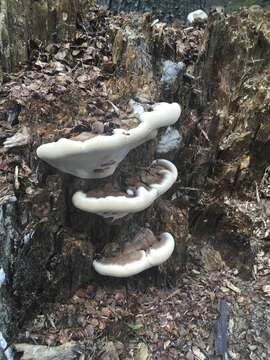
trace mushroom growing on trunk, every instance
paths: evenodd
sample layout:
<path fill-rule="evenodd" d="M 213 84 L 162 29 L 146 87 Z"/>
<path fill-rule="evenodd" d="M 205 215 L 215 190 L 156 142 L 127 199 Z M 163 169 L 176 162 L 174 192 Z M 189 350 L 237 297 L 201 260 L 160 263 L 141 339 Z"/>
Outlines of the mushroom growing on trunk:
<path fill-rule="evenodd" d="M 151 206 L 154 201 L 168 190 L 169 190 L 176 180 L 178 173 L 176 168 L 169 160 L 159 159 L 153 162 L 149 171 L 143 178 L 143 183 L 142 181 L 127 189 L 125 193 L 119 191 L 119 193 L 112 192 L 112 195 L 108 194 L 108 188 L 105 188 L 97 192 L 93 191 L 86 193 L 79 191 L 73 195 L 72 200 L 74 206 L 84 211 L 95 213 L 104 217 L 105 218 L 113 218 L 113 220 L 121 218 L 131 213 L 134 213 L 142 211 Z"/>
<path fill-rule="evenodd" d="M 83 136 L 72 139 L 62 138 L 55 142 L 44 144 L 38 147 L 37 152 L 38 157 L 45 161 L 54 167 L 62 171 L 84 179 L 97 178 L 104 178 L 113 174 L 120 162 L 125 158 L 129 151 L 150 140 L 156 137 L 157 133 L 157 129 L 174 124 L 179 119 L 181 112 L 181 107 L 176 103 L 169 104 L 167 103 L 160 103 L 153 106 L 153 111 L 143 113 L 139 115 L 140 124 L 134 128 L 128 129 L 119 128 L 113 130 L 113 135 L 99 135 L 89 132 L 88 135 L 84 131 Z"/>
<path fill-rule="evenodd" d="M 157 237 L 149 229 L 145 229 L 144 231 L 136 236 L 134 240 L 134 244 L 130 243 L 126 245 L 124 250 L 114 257 L 109 258 L 105 258 L 98 260 L 94 260 L 93 265 L 94 269 L 101 275 L 116 277 L 129 277 L 140 273 L 149 268 L 160 265 L 169 259 L 173 252 L 175 246 L 175 242 L 173 237 L 170 233 L 166 232 L 163 233 Z"/>
<path fill-rule="evenodd" d="M 88 129 L 92 131 L 84 131 L 71 138 L 62 138 L 57 141 L 39 146 L 36 153 L 39 157 L 58 169 L 81 178 L 87 179 L 108 177 L 113 174 L 119 164 L 132 149 L 156 137 L 158 128 L 174 125 L 181 115 L 181 106 L 176 103 L 160 103 L 153 106 L 151 111 L 144 111 L 140 108 L 133 120 L 129 119 L 120 121 L 120 127 L 113 130 L 111 134 L 105 135 L 101 134 L 104 129 L 102 123 Z M 104 186 L 87 192 L 77 191 L 72 198 L 73 205 L 77 208 L 87 212 L 98 214 L 105 218 L 119 219 L 131 213 L 142 211 L 152 205 L 154 201 L 172 187 L 178 176 L 177 168 L 169 160 L 159 159 L 152 162 L 151 166 L 143 168 L 139 175 L 131 176 L 119 185 L 114 177 Z M 133 244 L 126 246 L 122 253 L 112 258 L 106 258 L 94 261 L 93 266 L 99 274 L 118 277 L 128 277 L 139 273 L 151 267 L 159 265 L 166 261 L 171 255 L 175 246 L 174 237 L 169 233 L 165 232 L 157 237 L 147 229 L 134 238 Z"/>

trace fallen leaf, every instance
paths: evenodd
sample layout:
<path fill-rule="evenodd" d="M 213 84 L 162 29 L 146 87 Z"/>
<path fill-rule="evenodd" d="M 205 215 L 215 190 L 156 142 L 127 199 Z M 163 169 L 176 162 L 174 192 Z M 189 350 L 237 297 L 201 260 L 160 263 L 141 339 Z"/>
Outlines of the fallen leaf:
<path fill-rule="evenodd" d="M 143 326 L 143 324 L 137 323 L 129 323 L 127 324 L 130 329 L 135 330 L 141 329 Z"/>

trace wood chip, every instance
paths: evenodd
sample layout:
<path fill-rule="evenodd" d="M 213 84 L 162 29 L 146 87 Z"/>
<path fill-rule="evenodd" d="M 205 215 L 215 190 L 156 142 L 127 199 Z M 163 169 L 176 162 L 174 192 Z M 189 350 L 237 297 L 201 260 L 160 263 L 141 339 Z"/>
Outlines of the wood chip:
<path fill-rule="evenodd" d="M 205 360 L 206 358 L 206 357 L 201 351 L 198 347 L 193 347 L 193 353 L 195 357 L 196 360 Z"/>
<path fill-rule="evenodd" d="M 144 343 L 140 343 L 138 349 L 138 351 L 135 357 L 135 360 L 145 360 L 149 359 L 149 353 L 147 345 Z"/>
<path fill-rule="evenodd" d="M 264 292 L 264 294 L 265 292 L 267 296 L 270 296 L 270 285 L 264 285 L 262 288 Z"/>
<path fill-rule="evenodd" d="M 228 280 L 227 279 L 225 283 L 228 288 L 234 292 L 238 294 L 242 293 L 240 292 L 242 291 Z"/>

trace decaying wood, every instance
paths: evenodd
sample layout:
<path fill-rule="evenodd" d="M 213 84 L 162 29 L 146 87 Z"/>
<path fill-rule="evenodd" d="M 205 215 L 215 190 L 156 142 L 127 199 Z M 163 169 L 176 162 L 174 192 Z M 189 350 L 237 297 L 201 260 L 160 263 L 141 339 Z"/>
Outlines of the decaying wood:
<path fill-rule="evenodd" d="M 15 348 L 18 353 L 22 353 L 21 360 L 72 360 L 79 359 L 82 353 L 82 349 L 80 345 L 75 343 L 66 343 L 60 346 L 52 347 L 44 346 L 40 345 L 20 344 L 15 344 Z"/>
<path fill-rule="evenodd" d="M 111 226 L 96 216 L 76 210 L 71 203 L 71 197 L 76 190 L 91 190 L 97 188 L 98 181 L 84 181 L 58 172 L 36 158 L 36 148 L 42 142 L 48 142 L 71 133 L 70 129 L 79 131 L 87 127 L 94 120 L 104 124 L 104 131 L 113 132 L 112 119 L 121 115 L 112 104 L 116 104 L 128 118 L 131 112 L 128 103 L 131 98 L 151 103 L 159 101 L 159 87 L 155 83 L 153 62 L 160 66 L 163 52 L 174 51 L 165 41 L 175 42 L 176 33 L 165 29 L 161 33 L 156 29 L 149 27 L 152 21 L 149 15 L 140 17 L 138 22 L 134 23 L 133 16 L 125 18 L 125 23 L 119 27 L 123 20 L 122 16 L 109 18 L 109 13 L 93 8 L 86 16 L 84 26 L 79 28 L 76 39 L 66 43 L 48 46 L 40 45 L 39 51 L 34 54 L 31 65 L 31 71 L 11 76 L 13 80 L 6 82 L 2 90 L 7 95 L 1 104 L 1 148 L 0 187 L 1 195 L 6 189 L 15 194 L 11 217 L 5 212 L 1 220 L 9 225 L 10 235 L 3 231 L 3 240 L 0 246 L 8 243 L 9 253 L 0 252 L 0 266 L 4 266 L 7 276 L 6 284 L 0 291 L 5 291 L 3 302 L 7 307 L 1 315 L 1 328 L 5 337 L 13 340 L 18 326 L 23 324 L 33 308 L 42 303 L 56 299 L 67 299 L 81 286 L 90 282 L 93 276 L 92 265 L 94 251 L 99 252 L 105 245 L 116 240 L 122 243 L 132 238 L 140 227 L 145 226 L 146 218 L 151 229 L 159 233 L 170 229 L 176 234 L 179 247 L 175 253 L 180 268 L 183 263 L 183 253 L 187 231 L 187 218 L 174 206 L 168 210 L 165 204 L 151 208 L 147 214 L 138 214 L 121 225 L 121 234 L 112 231 Z M 155 142 L 153 141 L 137 149 L 126 158 L 115 177 L 120 184 L 124 184 L 129 175 L 138 174 L 138 167 L 147 168 L 155 157 Z M 27 143 L 16 143 L 9 147 L 5 146 L 5 141 L 20 132 L 25 125 L 29 130 L 27 134 Z M 158 57 L 152 43 L 158 48 L 158 43 L 165 44 Z M 126 31 L 127 21 L 132 31 Z M 183 221 L 181 226 L 177 226 L 180 217 Z M 181 37 L 181 31 L 177 30 L 177 36 Z"/>
<path fill-rule="evenodd" d="M 17 199 L 15 195 L 12 191 L 6 191 L 0 195 L 0 262 L 0 267 L 2 268 L 5 275 L 5 281 L 3 281 L 0 287 L 0 316 L 1 332 L 6 335 L 12 321 L 13 316 L 17 310 L 14 308 L 12 312 L 13 303 L 12 298 L 8 289 L 8 282 L 12 268 L 10 261 L 13 255 L 14 247 L 20 236 L 19 234 L 19 230 L 16 225 L 16 218 L 17 220 L 16 211 Z"/>
<path fill-rule="evenodd" d="M 0 59 L 0 63 L 2 71 L 15 71 L 29 60 L 28 56 L 34 41 L 35 42 L 46 44 L 50 42 L 67 41 L 74 37 L 76 29 L 76 23 L 79 13 L 83 13 L 88 7 L 91 1 L 85 0 L 58 0 L 54 1 L 48 0 L 43 1 L 29 0 L 1 0 L 0 7 L 0 38 L 1 42 Z"/>

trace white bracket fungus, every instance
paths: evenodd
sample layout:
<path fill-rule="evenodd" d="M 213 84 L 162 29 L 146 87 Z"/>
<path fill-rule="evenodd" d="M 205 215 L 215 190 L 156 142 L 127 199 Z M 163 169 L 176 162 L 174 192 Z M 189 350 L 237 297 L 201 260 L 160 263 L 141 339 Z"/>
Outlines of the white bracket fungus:
<path fill-rule="evenodd" d="M 55 142 L 44 144 L 38 147 L 37 152 L 38 157 L 42 159 L 58 169 L 81 178 L 103 178 L 112 175 L 120 162 L 125 158 L 129 151 L 146 142 L 154 138 L 157 134 L 157 128 L 166 127 L 175 123 L 181 115 L 181 109 L 178 103 L 174 103 L 170 104 L 166 103 L 160 103 L 153 106 L 153 111 L 140 114 L 139 118 L 141 122 L 137 127 L 128 130 L 122 129 L 115 129 L 112 135 L 108 136 L 104 135 L 90 136 L 88 140 L 82 141 L 62 138 Z"/>
<path fill-rule="evenodd" d="M 143 105 L 142 105 L 138 102 L 132 99 L 129 102 L 129 106 L 131 107 L 133 111 L 133 115 L 136 117 L 140 118 L 140 117 L 145 111 Z"/>
<path fill-rule="evenodd" d="M 174 150 L 178 150 L 179 149 L 181 144 L 182 138 L 178 130 L 173 128 L 174 127 L 168 127 L 163 135 L 162 135 L 160 140 L 157 146 L 157 153 L 160 154 L 164 154 Z"/>
<path fill-rule="evenodd" d="M 113 220 L 121 218 L 127 215 L 127 214 L 139 212 L 149 207 L 156 199 L 167 191 L 176 181 L 178 174 L 176 167 L 169 160 L 159 159 L 152 163 L 152 168 L 157 168 L 157 178 L 155 183 L 151 183 L 144 186 L 140 186 L 134 190 L 129 188 L 127 191 L 127 195 L 122 196 L 90 197 L 81 191 L 76 192 L 73 196 L 72 201 L 75 207 L 88 212 L 95 213 L 104 217 L 105 218 L 113 218 Z"/>
<path fill-rule="evenodd" d="M 1 288 L 5 281 L 6 277 L 3 267 L 2 269 L 1 267 L 0 272 L 0 288 Z"/>
<path fill-rule="evenodd" d="M 30 138 L 29 131 L 26 127 L 23 127 L 22 130 L 19 131 L 14 135 L 13 136 L 6 139 L 3 144 L 4 146 L 4 148 L 11 148 L 21 146 L 28 144 Z"/>
<path fill-rule="evenodd" d="M 185 68 L 185 64 L 182 62 L 180 62 L 176 63 L 169 60 L 166 60 L 163 64 L 161 81 L 168 87 L 172 86 L 177 79 L 180 72 L 184 72 Z"/>
<path fill-rule="evenodd" d="M 132 251 L 125 250 L 124 252 L 117 256 L 112 258 L 106 258 L 99 260 L 94 260 L 93 265 L 94 269 L 101 275 L 116 277 L 127 277 L 135 275 L 141 273 L 141 272 L 154 266 L 158 266 L 168 260 L 172 254 L 175 246 L 175 242 L 173 236 L 169 233 L 165 232 L 160 235 L 156 242 L 144 250 L 136 249 Z"/>
<path fill-rule="evenodd" d="M 4 337 L 1 331 L 0 332 L 0 353 L 3 353 L 6 359 L 8 360 L 12 360 L 14 359 L 11 347 L 9 347 L 7 342 Z"/>
<path fill-rule="evenodd" d="M 192 12 L 188 14 L 187 19 L 187 21 L 191 24 L 195 23 L 196 22 L 200 22 L 207 21 L 208 17 L 208 16 L 203 10 L 199 9 L 197 10 Z"/>

